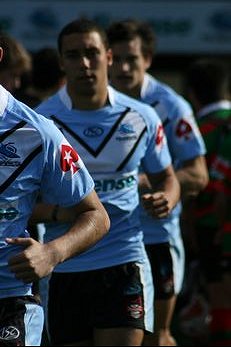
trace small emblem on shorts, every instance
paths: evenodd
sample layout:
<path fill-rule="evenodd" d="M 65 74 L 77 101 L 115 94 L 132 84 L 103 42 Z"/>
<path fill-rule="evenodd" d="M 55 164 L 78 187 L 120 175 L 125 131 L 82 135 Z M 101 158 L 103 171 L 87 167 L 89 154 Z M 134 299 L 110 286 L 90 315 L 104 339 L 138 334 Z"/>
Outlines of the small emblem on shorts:
<path fill-rule="evenodd" d="M 18 329 L 16 327 L 12 326 L 6 326 L 8 327 L 4 327 L 0 329 L 0 340 L 10 340 L 17 339 L 19 337 L 20 333 Z"/>
<path fill-rule="evenodd" d="M 143 309 L 142 300 L 141 298 L 137 298 L 139 299 L 135 300 L 129 304 L 127 309 L 128 311 L 129 316 L 130 316 L 135 319 L 138 319 L 142 317 L 143 315 Z"/>
<path fill-rule="evenodd" d="M 126 289 L 124 293 L 126 294 L 124 295 L 131 295 L 140 294 L 142 292 L 142 288 L 140 284 L 135 284 L 133 285 L 132 285 Z"/>

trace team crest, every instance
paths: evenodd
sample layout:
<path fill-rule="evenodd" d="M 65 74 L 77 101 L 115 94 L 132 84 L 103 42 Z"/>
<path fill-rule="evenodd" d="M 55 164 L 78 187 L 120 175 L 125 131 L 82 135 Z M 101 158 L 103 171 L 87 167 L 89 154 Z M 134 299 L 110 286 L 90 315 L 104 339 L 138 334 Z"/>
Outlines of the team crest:
<path fill-rule="evenodd" d="M 76 151 L 69 145 L 63 144 L 61 147 L 61 154 L 60 163 L 62 171 L 65 172 L 71 171 L 73 175 L 74 174 L 80 169 L 80 168 L 78 164 L 79 157 Z"/>
<path fill-rule="evenodd" d="M 164 130 L 163 125 L 159 125 L 157 131 L 156 139 L 155 142 L 156 140 L 156 145 L 159 146 L 161 146 L 162 142 L 163 144 L 164 136 Z"/>
<path fill-rule="evenodd" d="M 129 304 L 127 308 L 128 314 L 131 318 L 136 319 L 140 319 L 143 315 L 144 313 L 142 301 L 141 297 L 137 297 L 139 298 L 135 299 L 131 302 Z"/>
<path fill-rule="evenodd" d="M 162 124 L 159 124 L 157 130 L 155 139 L 155 143 L 157 151 L 158 152 L 160 151 L 164 143 L 165 137 L 164 128 Z"/>
<path fill-rule="evenodd" d="M 176 136 L 179 138 L 184 138 L 185 140 L 189 140 L 192 132 L 192 127 L 189 122 L 184 119 L 182 119 L 178 122 L 176 130 Z"/>

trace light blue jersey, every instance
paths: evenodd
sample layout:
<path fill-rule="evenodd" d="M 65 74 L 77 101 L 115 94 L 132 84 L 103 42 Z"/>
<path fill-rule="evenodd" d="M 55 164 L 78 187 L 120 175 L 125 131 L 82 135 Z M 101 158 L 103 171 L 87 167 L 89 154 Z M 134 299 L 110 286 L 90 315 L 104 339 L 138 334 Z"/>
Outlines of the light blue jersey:
<path fill-rule="evenodd" d="M 56 94 L 40 105 L 37 109 L 43 115 L 54 120 L 57 125 L 74 148 L 77 148 L 95 182 L 95 189 L 108 212 L 111 220 L 111 227 L 109 233 L 93 247 L 79 256 L 71 259 L 57 266 L 55 270 L 61 272 L 84 271 L 108 267 L 133 261 L 144 262 L 146 256 L 143 243 L 143 234 L 140 227 L 139 215 L 138 174 L 138 169 L 141 164 L 147 173 L 158 173 L 170 165 L 171 160 L 166 141 L 165 136 L 160 136 L 162 127 L 160 120 L 155 111 L 149 106 L 135 100 L 108 87 L 109 102 L 105 107 L 92 111 L 87 111 L 72 109 L 71 101 L 65 87 Z M 63 233 L 67 230 L 67 225 L 46 224 L 45 241 Z"/>
<path fill-rule="evenodd" d="M 39 191 L 44 202 L 52 204 L 59 204 L 63 206 L 71 206 L 81 201 L 94 187 L 94 183 L 86 168 L 77 153 L 65 139 L 62 133 L 58 131 L 53 122 L 37 114 L 25 105 L 16 100 L 0 85 L 0 98 L 1 102 L 0 109 L 0 298 L 27 295 L 31 294 L 31 284 L 25 284 L 21 281 L 16 279 L 14 274 L 9 270 L 8 259 L 21 251 L 21 247 L 14 245 L 8 245 L 5 241 L 5 237 L 29 237 L 26 227 Z"/>
<path fill-rule="evenodd" d="M 162 121 L 167 139 L 169 150 L 171 155 L 174 168 L 179 169 L 183 162 L 205 154 L 205 146 L 202 138 L 195 121 L 194 118 L 192 109 L 188 102 L 171 88 L 157 80 L 148 74 L 146 74 L 141 92 L 141 100 L 154 108 Z M 171 213 L 169 217 L 167 218 L 157 220 L 149 217 L 141 206 L 141 220 L 144 233 L 144 239 L 146 244 L 154 244 L 171 241 L 174 246 L 175 242 L 173 241 L 180 237 L 180 226 L 176 227 L 175 218 L 180 218 L 181 209 L 181 205 L 179 202 Z"/>

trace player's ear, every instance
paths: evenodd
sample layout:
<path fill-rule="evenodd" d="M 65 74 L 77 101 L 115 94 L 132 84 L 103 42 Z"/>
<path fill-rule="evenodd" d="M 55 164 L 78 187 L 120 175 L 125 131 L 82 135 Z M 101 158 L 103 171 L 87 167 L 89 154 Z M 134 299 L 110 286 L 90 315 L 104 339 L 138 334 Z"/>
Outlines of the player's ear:
<path fill-rule="evenodd" d="M 0 61 L 2 60 L 3 54 L 3 50 L 1 46 L 0 48 Z"/>
<path fill-rule="evenodd" d="M 144 57 L 145 64 L 145 68 L 146 70 L 149 69 L 152 63 L 152 58 L 151 54 L 146 54 Z"/>
<path fill-rule="evenodd" d="M 113 57 L 112 50 L 110 49 L 108 49 L 107 52 L 108 66 L 111 66 L 113 62 Z"/>

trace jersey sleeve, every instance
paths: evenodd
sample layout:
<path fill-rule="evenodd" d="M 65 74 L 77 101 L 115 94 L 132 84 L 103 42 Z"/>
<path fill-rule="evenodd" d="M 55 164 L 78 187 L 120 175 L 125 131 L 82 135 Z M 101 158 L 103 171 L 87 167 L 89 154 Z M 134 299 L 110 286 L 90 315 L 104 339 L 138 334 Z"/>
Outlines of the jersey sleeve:
<path fill-rule="evenodd" d="M 41 187 L 41 194 L 44 202 L 52 204 L 58 204 L 62 206 L 70 206 L 78 203 L 94 189 L 94 182 L 86 167 L 77 152 L 68 142 L 60 131 L 54 126 L 49 128 L 49 138 L 45 142 L 45 147 L 44 168 Z"/>
<path fill-rule="evenodd" d="M 151 125 L 148 129 L 149 134 L 148 140 L 148 144 L 145 156 L 142 161 L 141 165 L 143 170 L 150 173 L 157 173 L 167 168 L 171 163 L 171 159 L 168 147 L 163 125 L 159 118 L 155 112 L 155 111 L 150 108 L 153 113 L 151 120 Z"/>
<path fill-rule="evenodd" d="M 205 145 L 197 124 L 193 115 L 193 110 L 189 107 L 182 107 L 176 106 L 175 115 L 167 126 L 166 128 L 169 146 L 174 162 L 177 161 L 179 164 L 186 160 L 189 160 L 206 153 Z"/>

